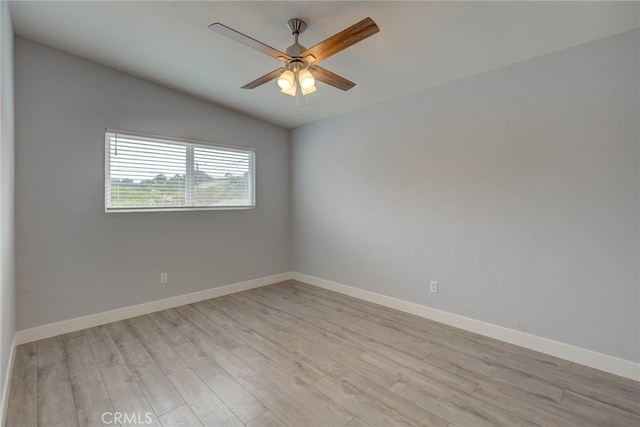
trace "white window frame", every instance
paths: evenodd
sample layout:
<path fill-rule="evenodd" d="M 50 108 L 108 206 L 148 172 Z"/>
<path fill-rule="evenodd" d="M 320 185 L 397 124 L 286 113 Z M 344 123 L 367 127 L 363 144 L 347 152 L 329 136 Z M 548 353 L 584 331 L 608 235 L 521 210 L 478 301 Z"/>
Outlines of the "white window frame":
<path fill-rule="evenodd" d="M 106 213 L 147 212 L 203 211 L 214 210 L 242 210 L 255 209 L 256 205 L 255 183 L 256 179 L 256 149 L 250 147 L 226 145 L 215 143 L 183 138 L 178 138 L 146 133 L 109 128 L 105 128 L 104 172 L 104 204 Z M 187 150 L 187 163 L 189 158 L 193 159 L 193 147 L 216 148 L 245 153 L 251 153 L 250 162 L 251 180 L 250 178 L 248 192 L 250 199 L 250 205 L 226 206 L 177 206 L 173 207 L 169 206 L 155 207 L 150 206 L 132 207 L 109 207 L 108 202 L 110 194 L 110 179 L 111 181 L 110 164 L 111 147 L 109 135 L 113 133 L 117 133 L 129 136 L 149 138 L 185 146 Z M 191 192 L 191 186 L 186 186 L 185 191 L 185 199 Z M 189 180 L 188 174 L 185 174 L 185 183 Z"/>

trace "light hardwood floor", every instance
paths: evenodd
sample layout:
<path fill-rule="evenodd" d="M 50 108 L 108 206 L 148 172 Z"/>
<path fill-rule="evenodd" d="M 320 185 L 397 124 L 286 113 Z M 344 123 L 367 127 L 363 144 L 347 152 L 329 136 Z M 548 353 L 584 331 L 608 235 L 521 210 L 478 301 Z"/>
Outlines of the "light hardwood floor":
<path fill-rule="evenodd" d="M 10 391 L 6 427 L 102 425 L 101 416 L 111 423 L 113 412 L 126 413 L 141 425 L 184 426 L 397 426 L 418 425 L 441 426 L 606 426 L 640 426 L 640 387 L 639 383 L 434 322 L 294 281 L 290 281 L 18 346 Z"/>

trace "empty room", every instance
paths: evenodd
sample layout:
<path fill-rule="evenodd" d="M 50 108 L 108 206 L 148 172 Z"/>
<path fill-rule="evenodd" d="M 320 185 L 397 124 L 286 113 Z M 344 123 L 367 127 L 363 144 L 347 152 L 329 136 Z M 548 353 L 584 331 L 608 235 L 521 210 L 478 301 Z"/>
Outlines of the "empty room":
<path fill-rule="evenodd" d="M 0 425 L 10 427 L 155 426 L 169 427 L 228 426 L 351 427 L 432 426 L 455 427 L 498 426 L 640 426 L 640 2 L 632 1 L 14 1 L 0 0 Z"/>

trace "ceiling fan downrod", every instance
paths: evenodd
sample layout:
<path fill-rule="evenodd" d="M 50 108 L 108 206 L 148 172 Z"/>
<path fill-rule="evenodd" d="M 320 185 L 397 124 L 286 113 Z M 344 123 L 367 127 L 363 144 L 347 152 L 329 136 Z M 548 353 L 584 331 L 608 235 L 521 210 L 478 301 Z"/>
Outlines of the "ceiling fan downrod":
<path fill-rule="evenodd" d="M 290 56 L 294 58 L 299 58 L 302 52 L 306 51 L 306 47 L 299 44 L 298 39 L 300 34 L 306 30 L 307 24 L 302 20 L 298 18 L 293 18 L 288 21 L 287 25 L 295 39 L 293 44 L 286 49 L 286 53 Z"/>

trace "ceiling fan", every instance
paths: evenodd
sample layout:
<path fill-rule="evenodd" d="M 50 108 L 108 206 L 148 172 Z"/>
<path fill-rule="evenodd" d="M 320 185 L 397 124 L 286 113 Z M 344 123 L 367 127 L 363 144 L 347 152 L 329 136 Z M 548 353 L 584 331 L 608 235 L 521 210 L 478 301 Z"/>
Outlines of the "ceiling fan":
<path fill-rule="evenodd" d="M 371 18 L 366 18 L 308 49 L 298 43 L 298 36 L 307 29 L 307 24 L 300 18 L 289 19 L 287 25 L 295 39 L 294 43 L 286 49 L 286 53 L 280 51 L 220 23 L 215 23 L 207 26 L 212 30 L 240 43 L 257 50 L 283 63 L 283 66 L 243 86 L 242 89 L 252 89 L 275 79 L 282 92 L 288 95 L 295 96 L 299 94 L 306 95 L 316 90 L 315 84 L 316 80 L 345 91 L 355 87 L 354 83 L 317 65 L 321 61 L 365 39 L 378 32 L 379 28 Z"/>

